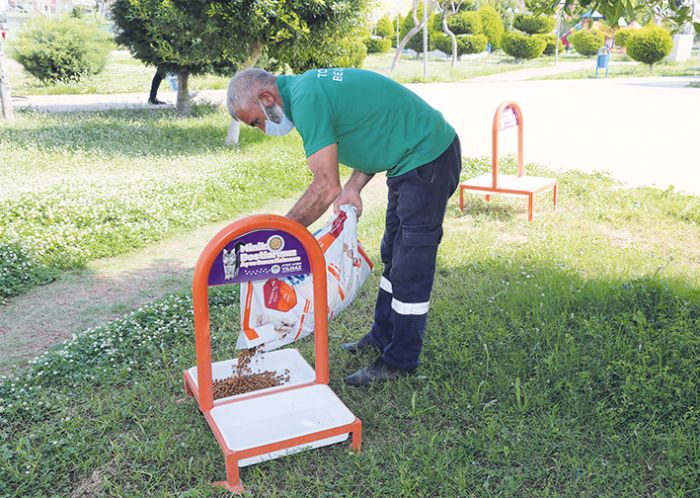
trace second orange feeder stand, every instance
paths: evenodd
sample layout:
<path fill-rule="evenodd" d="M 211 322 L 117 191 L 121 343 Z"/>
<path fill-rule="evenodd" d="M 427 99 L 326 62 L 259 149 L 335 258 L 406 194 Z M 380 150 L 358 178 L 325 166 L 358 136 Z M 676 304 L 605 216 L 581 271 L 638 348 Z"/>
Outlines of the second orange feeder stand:
<path fill-rule="evenodd" d="M 460 184 L 460 208 L 463 212 L 465 207 L 464 196 L 465 191 L 484 194 L 486 201 L 490 201 L 491 194 L 507 194 L 528 197 L 528 217 L 529 221 L 533 220 L 535 196 L 552 190 L 555 210 L 557 206 L 557 178 L 530 176 L 524 174 L 523 140 L 524 132 L 524 125 L 522 112 L 518 104 L 513 101 L 504 101 L 498 108 L 493 119 L 492 132 L 492 172 L 475 177 Z M 513 127 L 518 126 L 518 168 L 517 175 L 507 175 L 499 173 L 498 140 L 500 131 Z"/>

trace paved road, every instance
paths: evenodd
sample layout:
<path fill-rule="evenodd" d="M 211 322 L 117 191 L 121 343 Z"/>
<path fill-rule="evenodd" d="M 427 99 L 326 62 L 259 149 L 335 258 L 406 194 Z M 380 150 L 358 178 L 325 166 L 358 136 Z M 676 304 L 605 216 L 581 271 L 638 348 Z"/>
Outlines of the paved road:
<path fill-rule="evenodd" d="M 457 129 L 466 155 L 490 156 L 491 139 L 490 134 L 493 112 L 503 99 L 514 99 L 522 105 L 525 120 L 525 159 L 559 168 L 575 168 L 587 171 L 608 170 L 617 178 L 632 185 L 674 186 L 689 193 L 700 194 L 700 88 L 688 88 L 690 81 L 700 82 L 700 78 L 657 78 L 573 80 L 505 81 L 504 75 L 459 83 L 440 83 L 407 85 L 442 112 Z M 102 110 L 120 108 L 146 108 L 146 94 L 122 95 L 46 96 L 29 97 L 19 105 L 48 111 Z M 223 101 L 223 91 L 205 91 L 197 97 L 213 102 Z M 504 153 L 515 150 L 514 132 L 509 140 L 506 136 L 502 142 Z M 164 93 L 164 99 L 174 101 L 174 94 Z"/>
<path fill-rule="evenodd" d="M 500 102 L 506 99 L 516 100 L 523 108 L 525 127 L 525 160 L 562 168 L 575 168 L 587 171 L 608 170 L 617 178 L 632 185 L 657 185 L 663 187 L 670 185 L 691 193 L 700 194 L 700 88 L 687 88 L 690 81 L 700 82 L 700 78 L 641 78 L 637 79 L 563 80 L 502 82 L 471 82 L 447 84 L 409 85 L 411 89 L 441 111 L 458 130 L 465 155 L 491 156 L 491 124 L 495 110 Z M 502 152 L 515 152 L 516 132 L 509 130 L 502 140 Z"/>

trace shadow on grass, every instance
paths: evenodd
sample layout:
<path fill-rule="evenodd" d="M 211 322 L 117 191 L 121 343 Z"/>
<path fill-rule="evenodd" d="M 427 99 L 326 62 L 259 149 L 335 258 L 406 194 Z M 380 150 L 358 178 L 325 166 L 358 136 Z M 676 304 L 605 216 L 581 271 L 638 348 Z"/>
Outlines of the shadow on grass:
<path fill-rule="evenodd" d="M 496 195 L 492 195 L 491 201 L 486 202 L 483 195 L 465 193 L 464 212 L 457 207 L 448 208 L 452 216 L 456 218 L 465 217 L 473 217 L 475 222 L 492 220 L 503 221 L 509 221 L 524 212 L 527 217 L 527 209 L 517 204 L 517 201 L 504 202 L 503 200 L 495 200 Z"/>

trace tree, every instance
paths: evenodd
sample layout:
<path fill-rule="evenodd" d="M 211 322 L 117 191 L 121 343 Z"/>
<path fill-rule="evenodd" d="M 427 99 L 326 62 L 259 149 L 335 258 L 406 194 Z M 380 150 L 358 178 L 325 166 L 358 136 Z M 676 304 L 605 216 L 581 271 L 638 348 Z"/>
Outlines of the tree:
<path fill-rule="evenodd" d="M 13 56 L 24 68 L 30 74 L 45 83 L 54 83 L 58 81 L 76 81 L 88 75 L 98 74 L 105 66 L 110 52 L 114 47 L 111 36 L 99 28 L 97 24 L 86 19 L 66 17 L 57 19 L 36 18 L 25 24 L 13 44 Z"/>
<path fill-rule="evenodd" d="M 575 33 L 569 38 L 576 52 L 584 56 L 590 57 L 597 54 L 599 49 L 604 46 L 605 38 L 603 34 L 596 30 L 582 30 Z"/>
<path fill-rule="evenodd" d="M 310 2 L 302 0 L 241 0 L 234 2 L 223 0 L 116 0 L 112 10 L 118 30 L 117 41 L 126 45 L 137 58 L 145 62 L 179 74 L 178 97 L 178 113 L 187 114 L 189 103 L 187 80 L 189 75 L 210 72 L 231 73 L 236 69 L 255 65 L 265 52 L 269 70 L 288 64 L 296 71 L 316 65 L 330 65 L 336 60 L 358 61 L 366 49 L 359 38 L 368 0 L 330 0 Z"/>
<path fill-rule="evenodd" d="M 501 46 L 502 38 L 505 31 L 505 28 L 500 16 L 496 10 L 491 6 L 482 6 L 479 12 L 481 16 L 483 28 L 483 33 L 487 36 L 488 41 L 491 45 L 493 50 L 499 49 Z"/>
<path fill-rule="evenodd" d="M 643 12 L 649 12 L 670 22 L 679 29 L 687 23 L 693 22 L 692 3 L 686 0 L 647 0 L 643 1 L 625 0 L 561 0 L 564 4 L 564 9 L 572 13 L 577 6 L 586 10 L 596 10 L 604 16 L 607 23 L 611 26 L 617 26 L 620 18 L 633 19 Z M 560 4 L 560 0 L 530 0 L 527 7 L 536 13 L 555 13 Z M 696 31 L 700 33 L 700 23 L 694 22 Z"/>
<path fill-rule="evenodd" d="M 434 37 L 437 28 L 439 31 L 439 20 L 437 16 L 429 11 L 428 16 L 427 30 L 428 34 L 428 50 L 432 50 L 434 47 Z M 419 33 L 408 41 L 405 48 L 413 50 L 418 54 L 423 52 L 423 39 L 419 31 Z M 412 16 L 407 16 L 400 27 L 400 36 L 403 37 L 414 27 L 414 21 Z M 422 21 L 423 11 L 423 6 L 422 2 L 419 2 L 418 9 L 418 15 L 419 21 Z"/>
<path fill-rule="evenodd" d="M 513 14 L 517 9 L 517 4 L 516 0 L 482 0 L 481 6 L 489 6 L 495 9 L 498 13 L 502 21 L 504 26 L 508 26 L 512 19 Z"/>
<path fill-rule="evenodd" d="M 646 27 L 631 34 L 626 41 L 627 53 L 634 60 L 648 64 L 651 72 L 653 64 L 661 60 L 669 54 L 673 46 L 672 38 L 669 32 L 663 28 L 651 24 Z"/>
<path fill-rule="evenodd" d="M 454 15 L 460 11 L 463 3 L 462 1 L 448 0 L 444 0 L 438 4 L 441 12 L 440 25 L 443 32 L 450 39 L 451 51 L 451 67 L 455 68 L 457 63 L 458 55 L 458 45 L 456 36 L 449 26 L 448 16 Z"/>
<path fill-rule="evenodd" d="M 376 36 L 389 39 L 390 40 L 394 38 L 395 32 L 394 25 L 388 15 L 386 15 L 378 20 L 375 31 Z"/>
<path fill-rule="evenodd" d="M 134 57 L 146 63 L 157 67 L 162 71 L 178 73 L 178 90 L 176 108 L 179 115 L 189 115 L 191 105 L 188 88 L 189 75 L 213 72 L 231 71 L 245 60 L 245 46 L 235 37 L 230 37 L 211 21 L 209 14 L 209 3 L 205 0 L 172 0 L 168 2 L 162 2 L 158 0 L 118 0 L 113 4 L 112 11 L 116 29 L 115 41 L 128 47 Z"/>
<path fill-rule="evenodd" d="M 14 111 L 11 96 L 11 88 L 6 63 L 4 48 L 4 41 L 0 35 L 0 102 L 4 119 L 10 121 L 14 121 Z"/>
<path fill-rule="evenodd" d="M 427 19 L 423 19 L 422 11 L 423 11 L 421 0 L 413 0 L 412 5 L 412 16 L 413 26 L 402 38 L 398 45 L 390 70 L 392 73 L 398 64 L 401 54 L 410 40 L 420 31 L 422 30 L 423 26 L 427 21 Z M 420 18 L 418 13 L 420 9 Z M 421 7 L 419 10 L 419 4 Z"/>
<path fill-rule="evenodd" d="M 10 121 L 14 120 L 14 111 L 11 96 L 11 90 L 4 50 L 4 39 L 0 35 L 0 105 L 4 119 Z M 0 0 L 0 27 L 1 29 L 6 18 L 5 10 L 8 5 Z"/>
<path fill-rule="evenodd" d="M 547 42 L 538 35 L 530 35 L 517 31 L 512 31 L 505 34 L 503 38 L 503 50 L 508 54 L 516 58 L 516 60 L 533 59 L 541 56 L 547 46 Z"/>

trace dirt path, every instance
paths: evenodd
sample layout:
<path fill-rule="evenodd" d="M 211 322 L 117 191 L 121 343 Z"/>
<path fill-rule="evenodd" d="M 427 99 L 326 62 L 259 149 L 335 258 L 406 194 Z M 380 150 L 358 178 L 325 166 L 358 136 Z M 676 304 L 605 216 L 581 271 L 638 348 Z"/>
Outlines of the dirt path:
<path fill-rule="evenodd" d="M 0 373 L 7 373 L 40 354 L 52 345 L 66 340 L 74 334 L 117 318 L 130 311 L 173 292 L 189 289 L 195 263 L 202 249 L 214 234 L 229 222 L 223 222 L 202 227 L 190 232 L 177 235 L 156 245 L 121 256 L 94 261 L 84 271 L 66 274 L 51 284 L 33 289 L 27 293 L 12 299 L 0 308 Z M 378 176 L 366 187 L 363 197 L 365 212 L 385 209 L 386 189 L 383 176 Z M 284 214 L 293 203 L 294 198 L 268 204 L 256 212 Z"/>

